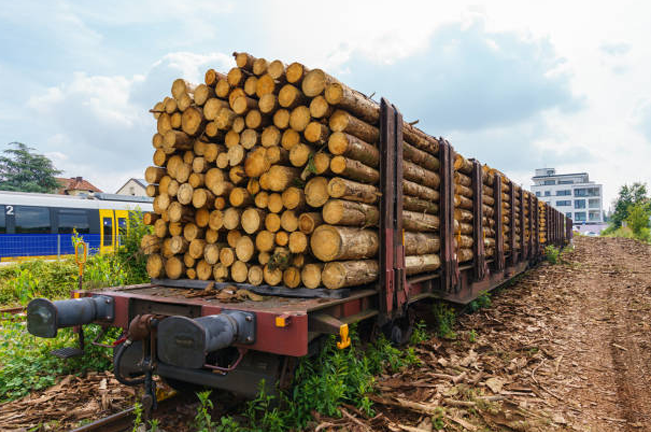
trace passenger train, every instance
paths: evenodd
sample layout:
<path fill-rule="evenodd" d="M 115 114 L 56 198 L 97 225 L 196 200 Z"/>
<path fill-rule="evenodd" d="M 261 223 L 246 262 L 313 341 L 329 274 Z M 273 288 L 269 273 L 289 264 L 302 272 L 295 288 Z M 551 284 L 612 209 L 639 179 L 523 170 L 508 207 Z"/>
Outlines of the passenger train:
<path fill-rule="evenodd" d="M 121 234 L 127 233 L 129 222 L 128 211 L 152 211 L 152 198 L 99 193 L 75 196 L 0 191 L 0 262 L 13 261 L 32 258 L 54 258 L 74 254 L 72 239 L 74 229 L 88 244 L 90 253 L 105 253 L 114 251 L 119 244 Z"/>

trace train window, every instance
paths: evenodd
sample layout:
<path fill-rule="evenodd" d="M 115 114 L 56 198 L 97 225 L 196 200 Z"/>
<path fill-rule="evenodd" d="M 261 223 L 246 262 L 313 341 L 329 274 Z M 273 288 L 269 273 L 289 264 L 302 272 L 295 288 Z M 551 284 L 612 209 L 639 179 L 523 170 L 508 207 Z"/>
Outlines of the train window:
<path fill-rule="evenodd" d="M 90 231 L 90 226 L 86 210 L 76 210 L 60 209 L 58 212 L 58 233 L 63 234 L 68 234 L 72 233 L 74 228 L 80 234 L 88 234 Z"/>
<path fill-rule="evenodd" d="M 7 206 L 7 208 L 6 209 L 4 205 L 0 205 L 0 234 L 5 234 L 6 232 L 6 214 L 13 214 L 13 206 Z M 11 213 L 9 213 L 9 208 L 11 209 Z"/>
<path fill-rule="evenodd" d="M 19 234 L 50 233 L 50 213 L 48 208 L 43 207 L 21 206 L 15 206 L 15 233 Z"/>
<path fill-rule="evenodd" d="M 126 236 L 127 232 L 127 219 L 122 217 L 121 217 L 117 219 L 118 225 L 118 244 L 121 245 L 124 243 L 124 237 L 122 236 Z"/>
<path fill-rule="evenodd" d="M 112 231 L 113 223 L 113 218 L 109 217 L 102 218 L 103 232 L 103 246 L 112 246 L 113 242 L 113 229 Z"/>

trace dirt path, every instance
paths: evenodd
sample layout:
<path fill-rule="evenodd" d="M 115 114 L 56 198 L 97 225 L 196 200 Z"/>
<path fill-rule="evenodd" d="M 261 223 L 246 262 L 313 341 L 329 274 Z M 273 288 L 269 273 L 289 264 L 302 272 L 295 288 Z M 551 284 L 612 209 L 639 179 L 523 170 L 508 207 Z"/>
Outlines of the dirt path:
<path fill-rule="evenodd" d="M 651 431 L 651 248 L 630 239 L 575 238 L 575 251 L 564 254 L 562 264 L 544 265 L 527 273 L 518 282 L 494 295 L 491 307 L 460 318 L 456 340 L 443 341 L 435 337 L 417 348 L 424 365 L 380 379 L 380 416 L 369 423 L 371 428 L 390 430 L 432 430 L 432 415 L 436 426 L 444 426 L 445 430 L 508 430 L 531 431 L 564 430 L 589 431 Z"/>

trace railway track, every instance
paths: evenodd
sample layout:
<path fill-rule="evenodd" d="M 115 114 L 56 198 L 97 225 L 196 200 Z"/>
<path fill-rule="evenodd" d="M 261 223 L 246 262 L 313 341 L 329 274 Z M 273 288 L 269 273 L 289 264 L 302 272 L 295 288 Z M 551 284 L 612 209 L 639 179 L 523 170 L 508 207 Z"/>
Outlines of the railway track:
<path fill-rule="evenodd" d="M 131 407 L 122 411 L 102 418 L 74 429 L 70 432 L 116 432 L 131 431 L 136 417 L 135 407 Z M 157 418 L 172 410 L 185 399 L 181 395 L 175 394 L 158 402 L 158 407 L 154 412 L 154 418 Z"/>

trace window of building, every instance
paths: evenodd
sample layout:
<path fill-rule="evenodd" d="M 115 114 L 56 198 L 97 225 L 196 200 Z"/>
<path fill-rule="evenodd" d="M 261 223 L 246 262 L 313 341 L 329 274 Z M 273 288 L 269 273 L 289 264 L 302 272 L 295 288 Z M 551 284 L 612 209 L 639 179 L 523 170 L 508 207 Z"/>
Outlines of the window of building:
<path fill-rule="evenodd" d="M 566 217 L 571 219 L 572 218 L 572 214 L 571 212 L 567 212 L 565 213 Z"/>
<path fill-rule="evenodd" d="M 600 199 L 589 199 L 588 202 L 589 208 L 600 208 Z"/>
<path fill-rule="evenodd" d="M 556 206 L 560 207 L 567 206 L 571 206 L 571 201 L 569 200 L 559 200 L 561 201 L 556 201 Z"/>
<path fill-rule="evenodd" d="M 556 184 L 556 180 L 544 180 L 543 183 L 545 185 L 554 185 Z"/>
<path fill-rule="evenodd" d="M 550 196 L 551 195 L 551 191 L 547 190 L 548 191 L 544 191 L 544 195 L 546 196 Z"/>
<path fill-rule="evenodd" d="M 601 219 L 600 216 L 600 211 L 589 211 L 589 220 L 592 221 L 598 221 Z"/>
<path fill-rule="evenodd" d="M 556 193 L 557 196 L 571 196 L 571 190 L 557 190 Z"/>
<path fill-rule="evenodd" d="M 599 188 L 595 187 L 591 188 L 578 188 L 574 190 L 574 196 L 586 197 L 587 196 L 599 196 Z"/>
<path fill-rule="evenodd" d="M 553 170 L 547 170 L 547 175 L 551 175 L 550 176 L 555 174 L 555 170 L 551 169 Z"/>
<path fill-rule="evenodd" d="M 20 206 L 15 206 L 15 233 L 20 234 L 49 233 L 51 231 L 50 216 L 49 209 L 44 207 Z"/>
<path fill-rule="evenodd" d="M 575 182 L 572 180 L 559 180 L 558 184 L 572 184 Z"/>
<path fill-rule="evenodd" d="M 130 195 L 133 195 L 131 196 L 135 195 L 135 188 L 132 186 L 130 186 L 129 191 Z"/>
<path fill-rule="evenodd" d="M 574 203 L 574 208 L 577 209 L 582 209 L 586 208 L 586 204 L 585 200 L 581 199 L 582 200 L 575 200 Z"/>
<path fill-rule="evenodd" d="M 83 210 L 61 209 L 58 212 L 58 233 L 63 234 L 70 234 L 75 230 L 80 234 L 87 234 L 90 232 L 90 228 L 87 211 Z"/>
<path fill-rule="evenodd" d="M 574 215 L 575 215 L 574 220 L 575 221 L 579 222 L 584 221 L 586 221 L 586 212 L 575 212 Z"/>
<path fill-rule="evenodd" d="M 535 193 L 536 197 L 540 197 L 541 195 L 540 191 L 536 191 Z"/>

